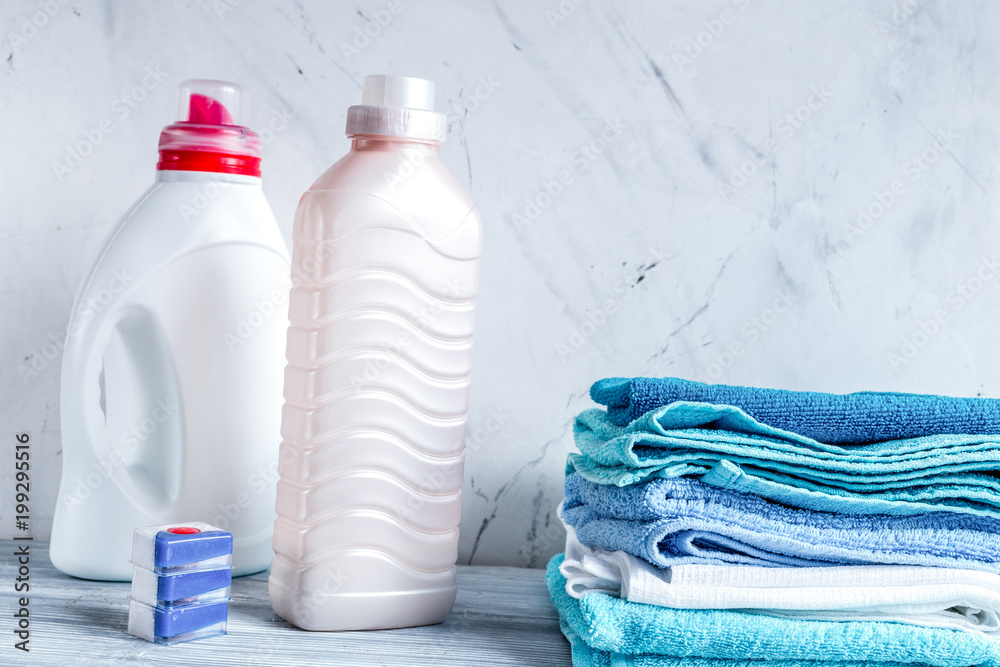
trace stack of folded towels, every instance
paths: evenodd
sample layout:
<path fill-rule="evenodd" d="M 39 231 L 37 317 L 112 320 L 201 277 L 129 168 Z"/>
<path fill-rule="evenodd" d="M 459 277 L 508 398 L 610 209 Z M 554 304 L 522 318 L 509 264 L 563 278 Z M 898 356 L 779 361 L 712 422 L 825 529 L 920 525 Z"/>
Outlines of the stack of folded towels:
<path fill-rule="evenodd" d="M 932 665 L 936 667 L 1000 666 L 1000 400 L 870 392 L 840 395 L 703 384 L 678 379 L 612 378 L 595 383 L 590 396 L 605 407 L 580 413 L 573 432 L 580 451 L 569 456 L 561 516 L 567 528 L 567 549 L 548 564 L 548 586 L 577 665 L 686 665 L 697 667 L 792 665 Z"/>

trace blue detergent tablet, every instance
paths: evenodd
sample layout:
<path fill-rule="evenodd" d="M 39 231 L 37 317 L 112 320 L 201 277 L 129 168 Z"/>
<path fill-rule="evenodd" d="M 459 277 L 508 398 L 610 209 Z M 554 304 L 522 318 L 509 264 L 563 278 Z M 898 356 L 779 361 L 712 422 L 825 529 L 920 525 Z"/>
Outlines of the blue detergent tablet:
<path fill-rule="evenodd" d="M 175 533 L 168 530 L 159 532 L 155 537 L 154 558 L 154 566 L 158 568 L 171 568 L 200 563 L 232 555 L 233 539 L 231 533 L 216 530 L 196 533 Z"/>
<path fill-rule="evenodd" d="M 132 599 L 129 609 L 129 633 L 145 640 L 163 644 L 170 644 L 213 636 L 226 634 L 226 629 L 228 610 L 228 601 L 202 603 L 166 608 L 150 606 Z"/>
<path fill-rule="evenodd" d="M 204 601 L 229 599 L 231 582 L 231 568 L 227 567 L 208 570 L 186 570 L 164 574 L 134 567 L 133 572 L 131 594 L 132 599 L 154 606 L 170 606 Z"/>
<path fill-rule="evenodd" d="M 134 533 L 132 563 L 141 568 L 156 571 L 179 569 L 215 569 L 222 567 L 231 566 L 233 539 L 230 533 L 204 523 L 195 522 L 187 524 L 176 524 L 136 529 Z"/>

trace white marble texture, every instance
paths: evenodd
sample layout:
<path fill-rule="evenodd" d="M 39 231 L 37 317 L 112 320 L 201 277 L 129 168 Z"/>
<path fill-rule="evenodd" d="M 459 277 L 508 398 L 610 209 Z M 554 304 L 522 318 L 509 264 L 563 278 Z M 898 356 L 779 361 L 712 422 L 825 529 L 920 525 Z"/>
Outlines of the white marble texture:
<path fill-rule="evenodd" d="M 460 562 L 541 566 L 563 539 L 554 516 L 574 413 L 589 406 L 588 385 L 603 376 L 649 374 L 837 392 L 871 389 L 1000 396 L 1000 359 L 995 346 L 1000 309 L 997 202 L 1000 112 L 1000 4 L 987 1 L 795 2 L 791 0 L 732 0 L 620 3 L 611 0 L 362 2 L 220 0 L 179 3 L 25 1 L 0 4 L 0 262 L 4 299 L 0 330 L 0 432 L 7 441 L 0 453 L 0 534 L 13 534 L 13 433 L 29 431 L 34 441 L 32 508 L 34 533 L 44 538 L 50 528 L 60 469 L 59 351 L 45 345 L 64 332 L 74 290 L 107 231 L 153 179 L 157 133 L 173 114 L 177 82 L 191 77 L 234 79 L 253 91 L 252 128 L 287 122 L 265 147 L 264 186 L 287 239 L 297 198 L 348 147 L 343 132 L 346 107 L 357 102 L 363 75 L 384 72 L 429 77 L 438 83 L 438 104 L 453 115 L 443 157 L 479 204 L 486 228 L 470 421 L 473 438 L 493 414 L 503 418 L 497 433 L 479 431 L 468 458 Z M 56 173 L 68 150 L 101 129 L 101 142 L 68 173 Z M 380 19 L 387 24 L 354 52 L 343 47 Z M 150 89 L 132 110 L 121 98 L 145 79 Z M 859 206 L 874 214 L 859 223 Z"/>

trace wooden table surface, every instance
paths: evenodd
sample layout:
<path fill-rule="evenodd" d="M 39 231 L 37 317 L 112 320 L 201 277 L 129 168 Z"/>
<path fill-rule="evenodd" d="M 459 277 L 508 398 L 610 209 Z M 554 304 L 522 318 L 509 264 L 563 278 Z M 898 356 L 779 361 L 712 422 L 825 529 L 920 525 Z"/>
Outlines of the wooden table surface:
<path fill-rule="evenodd" d="M 324 665 L 488 666 L 513 665 L 571 665 L 569 646 L 559 630 L 556 613 L 549 600 L 542 570 L 505 567 L 459 566 L 458 571 L 458 596 L 452 615 L 442 625 L 377 632 L 320 633 L 301 631 L 274 615 L 268 599 L 266 573 L 234 579 L 230 604 L 227 635 L 163 647 L 126 634 L 129 584 L 79 580 L 60 573 L 49 562 L 47 543 L 1 540 L 0 595 L 3 619 L 0 665 L 278 665 L 299 666 Z M 15 545 L 30 544 L 30 654 L 14 648 L 12 615 L 17 609 Z"/>

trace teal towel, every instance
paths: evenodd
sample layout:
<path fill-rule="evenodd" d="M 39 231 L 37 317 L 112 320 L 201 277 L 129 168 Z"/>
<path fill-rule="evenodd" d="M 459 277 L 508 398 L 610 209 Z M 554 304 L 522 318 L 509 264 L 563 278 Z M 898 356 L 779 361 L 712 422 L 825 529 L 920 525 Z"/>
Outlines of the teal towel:
<path fill-rule="evenodd" d="M 899 393 L 863 392 L 845 395 L 726 385 L 712 385 L 676 378 L 609 378 L 595 382 L 590 391 L 593 401 L 607 406 L 610 419 L 618 425 L 625 425 L 649 411 L 677 401 L 730 405 L 741 409 L 760 422 L 826 443 L 855 443 L 894 440 L 952 433 L 975 434 L 1000 434 L 1000 400 L 987 398 L 966 398 Z"/>
<path fill-rule="evenodd" d="M 573 660 L 576 667 L 595 665 L 703 667 L 835 666 L 840 667 L 923 665 L 934 667 L 994 667 L 1000 663 L 1000 642 L 970 633 L 884 622 L 860 622 L 806 621 L 727 610 L 681 610 L 629 602 L 601 593 L 590 593 L 578 601 L 565 592 L 566 581 L 558 569 L 564 557 L 560 553 L 549 562 L 546 577 L 550 595 L 558 612 L 563 630 L 573 646 Z"/>
<path fill-rule="evenodd" d="M 697 477 L 712 485 L 756 495 L 794 507 L 840 513 L 909 515 L 945 510 L 1000 518 L 1000 438 L 974 435 L 944 435 L 860 445 L 828 445 L 797 434 L 759 423 L 737 407 L 698 403 L 677 402 L 651 411 L 625 427 L 613 423 L 603 409 L 584 410 L 577 418 L 573 433 L 580 452 L 569 454 L 567 473 L 575 471 L 592 482 L 625 486 L 653 478 Z"/>

